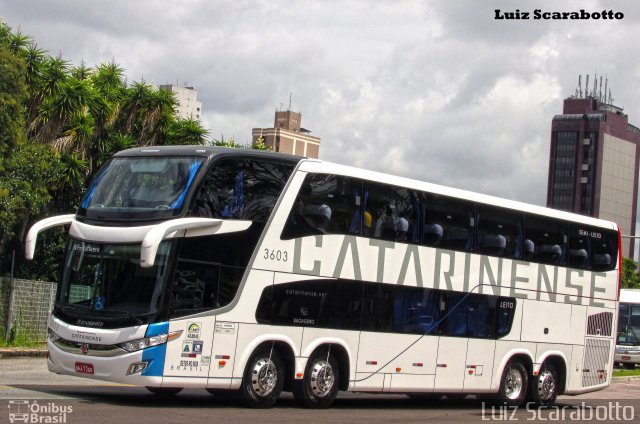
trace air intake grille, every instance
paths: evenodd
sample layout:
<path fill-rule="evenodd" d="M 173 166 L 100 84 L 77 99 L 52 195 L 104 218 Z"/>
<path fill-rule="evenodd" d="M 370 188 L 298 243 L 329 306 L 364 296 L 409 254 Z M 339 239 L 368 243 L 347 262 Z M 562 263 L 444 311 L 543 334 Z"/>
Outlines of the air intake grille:
<path fill-rule="evenodd" d="M 583 367 L 582 374 L 582 387 L 588 387 L 603 384 L 608 381 L 609 360 L 611 351 L 611 339 L 585 339 Z"/>
<path fill-rule="evenodd" d="M 610 337 L 612 334 L 612 329 L 613 313 L 609 312 L 602 312 L 588 317 L 587 326 L 587 335 L 594 336 L 606 336 Z"/>

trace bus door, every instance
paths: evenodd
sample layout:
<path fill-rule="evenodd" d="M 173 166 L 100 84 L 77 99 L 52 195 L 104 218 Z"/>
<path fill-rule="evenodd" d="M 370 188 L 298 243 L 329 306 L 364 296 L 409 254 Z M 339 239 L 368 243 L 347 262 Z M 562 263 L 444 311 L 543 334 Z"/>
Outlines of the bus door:
<path fill-rule="evenodd" d="M 447 305 L 448 311 L 442 339 L 439 346 L 436 379 L 436 390 L 441 390 L 447 392 L 457 392 L 461 391 L 470 392 L 491 388 L 491 383 L 495 351 L 495 340 L 496 332 L 504 332 L 501 326 L 496 326 L 496 315 L 499 311 L 498 304 L 503 298 L 478 294 L 449 293 L 447 297 Z M 508 318 L 513 315 L 508 311 L 506 320 L 498 320 L 508 327 Z"/>
<path fill-rule="evenodd" d="M 379 284 L 365 285 L 363 297 L 362 326 L 358 355 L 356 389 L 368 390 L 431 392 L 433 388 L 438 341 L 437 331 L 439 319 L 439 295 L 434 291 L 422 288 Z"/>

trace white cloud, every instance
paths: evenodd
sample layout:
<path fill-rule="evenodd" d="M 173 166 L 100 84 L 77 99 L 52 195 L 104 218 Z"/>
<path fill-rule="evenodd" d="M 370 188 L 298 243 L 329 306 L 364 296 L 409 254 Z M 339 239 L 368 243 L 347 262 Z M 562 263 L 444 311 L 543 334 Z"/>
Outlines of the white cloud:
<path fill-rule="evenodd" d="M 551 118 L 562 111 L 562 99 L 574 93 L 579 74 L 606 74 L 617 104 L 624 107 L 634 125 L 640 125 L 640 61 L 635 54 L 640 33 L 640 5 L 632 2 L 583 0 L 559 3 L 554 1 L 519 2 L 496 0 L 493 5 L 472 0 L 451 2 L 446 0 L 369 2 L 364 0 L 304 2 L 230 0 L 218 1 L 162 1 L 27 0 L 4 2 L 1 13 L 9 25 L 35 37 L 39 45 L 76 63 L 96 64 L 113 59 L 124 68 L 130 81 L 144 79 L 155 84 L 182 82 L 195 86 L 203 103 L 203 119 L 213 136 L 235 137 L 239 142 L 249 142 L 252 127 L 271 127 L 275 108 L 287 106 L 292 92 L 292 108 L 303 113 L 303 126 L 322 138 L 321 158 L 540 204 L 545 204 Z M 493 9 L 515 10 L 615 10 L 626 14 L 622 21 L 495 21 Z"/>

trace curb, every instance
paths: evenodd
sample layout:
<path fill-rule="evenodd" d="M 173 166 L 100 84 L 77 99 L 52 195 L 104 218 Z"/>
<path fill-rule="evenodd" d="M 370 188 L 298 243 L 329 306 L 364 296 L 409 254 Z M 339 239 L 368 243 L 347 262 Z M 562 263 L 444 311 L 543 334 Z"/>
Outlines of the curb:
<path fill-rule="evenodd" d="M 639 382 L 640 380 L 640 376 L 622 376 L 618 377 L 612 377 L 612 383 L 616 383 L 621 382 L 619 383 L 626 382 Z"/>
<path fill-rule="evenodd" d="M 0 349 L 0 359 L 16 358 L 25 357 L 46 357 L 48 352 L 46 349 Z"/>

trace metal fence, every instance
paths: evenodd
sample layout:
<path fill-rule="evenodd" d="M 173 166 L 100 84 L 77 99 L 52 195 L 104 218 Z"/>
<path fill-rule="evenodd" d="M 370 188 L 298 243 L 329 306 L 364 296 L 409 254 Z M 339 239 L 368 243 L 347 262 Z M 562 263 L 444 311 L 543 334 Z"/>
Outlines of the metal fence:
<path fill-rule="evenodd" d="M 0 332 L 6 340 L 12 335 L 21 337 L 21 339 L 33 342 L 45 342 L 47 334 L 47 321 L 54 304 L 57 283 L 17 279 L 12 280 L 6 277 L 0 277 L 0 321 L 1 325 Z"/>

